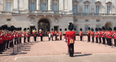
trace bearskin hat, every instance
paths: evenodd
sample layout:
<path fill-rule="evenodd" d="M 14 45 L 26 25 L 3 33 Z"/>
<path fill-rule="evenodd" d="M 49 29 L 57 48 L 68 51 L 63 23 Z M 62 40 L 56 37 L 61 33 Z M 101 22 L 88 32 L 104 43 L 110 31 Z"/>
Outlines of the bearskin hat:
<path fill-rule="evenodd" d="M 65 31 L 67 31 L 67 28 L 65 28 Z"/>
<path fill-rule="evenodd" d="M 68 28 L 69 30 L 73 30 L 74 28 L 73 22 L 72 24 L 70 21 Z"/>
<path fill-rule="evenodd" d="M 114 30 L 116 30 L 116 27 L 114 27 Z"/>
<path fill-rule="evenodd" d="M 59 30 L 62 31 L 62 29 Z"/>
<path fill-rule="evenodd" d="M 90 30 L 90 27 L 88 27 L 88 30 Z"/>
<path fill-rule="evenodd" d="M 80 31 L 82 31 L 82 28 L 80 28 Z"/>

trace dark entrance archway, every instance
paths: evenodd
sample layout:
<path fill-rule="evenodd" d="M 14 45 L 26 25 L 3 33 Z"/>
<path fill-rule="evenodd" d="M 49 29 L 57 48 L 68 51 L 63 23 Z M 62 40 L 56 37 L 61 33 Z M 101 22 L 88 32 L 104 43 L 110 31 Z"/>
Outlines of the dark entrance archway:
<path fill-rule="evenodd" d="M 105 25 L 105 27 L 112 27 L 112 23 L 111 22 L 107 22 Z"/>
<path fill-rule="evenodd" d="M 38 33 L 40 29 L 43 29 L 45 35 L 47 35 L 47 31 L 50 30 L 50 24 L 48 20 L 46 19 L 41 19 L 38 23 Z"/>

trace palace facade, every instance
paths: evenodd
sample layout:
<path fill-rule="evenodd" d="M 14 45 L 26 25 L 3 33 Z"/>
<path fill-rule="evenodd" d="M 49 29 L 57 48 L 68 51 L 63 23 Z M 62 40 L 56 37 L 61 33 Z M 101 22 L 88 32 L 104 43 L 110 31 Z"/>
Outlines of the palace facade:
<path fill-rule="evenodd" d="M 31 32 L 35 27 L 39 32 L 39 29 L 43 29 L 46 33 L 49 28 L 50 31 L 52 27 L 53 28 L 59 30 L 61 27 L 63 32 L 65 28 L 68 28 L 68 24 L 69 22 L 73 22 L 78 33 L 81 27 L 85 33 L 89 27 L 94 28 L 98 27 L 97 28 L 105 26 L 106 27 L 112 27 L 112 28 L 116 26 L 116 0 L 0 0 L 0 26 L 4 24 L 7 24 L 9 26 L 13 25 L 17 27 L 28 28 L 30 28 Z"/>

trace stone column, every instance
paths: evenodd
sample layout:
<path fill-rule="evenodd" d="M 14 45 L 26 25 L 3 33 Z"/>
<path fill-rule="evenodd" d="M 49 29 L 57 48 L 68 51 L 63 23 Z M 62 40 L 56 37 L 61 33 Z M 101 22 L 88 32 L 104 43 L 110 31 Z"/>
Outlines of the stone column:
<path fill-rule="evenodd" d="M 27 4 L 24 5 L 24 0 L 19 0 L 19 10 L 24 10 L 24 6 Z"/>
<path fill-rule="evenodd" d="M 67 7 L 69 12 L 72 13 L 72 7 L 73 3 L 72 5 L 72 0 L 68 0 L 68 5 L 67 3 L 68 7 Z"/>
<path fill-rule="evenodd" d="M 36 4 L 37 10 L 40 10 L 40 0 L 37 0 L 37 6 Z"/>
<path fill-rule="evenodd" d="M 29 10 L 29 0 L 24 0 L 24 10 Z"/>
<path fill-rule="evenodd" d="M 65 7 L 64 8 L 66 12 L 68 9 L 68 0 L 65 0 L 64 2 L 65 6 L 64 4 Z"/>
<path fill-rule="evenodd" d="M 13 11 L 17 11 L 18 9 L 18 0 L 14 0 L 13 5 L 14 6 Z"/>
<path fill-rule="evenodd" d="M 51 0 L 48 0 L 48 10 L 51 10 Z"/>
<path fill-rule="evenodd" d="M 63 3 L 64 5 L 63 0 L 59 0 L 59 10 L 62 11 L 63 11 Z"/>

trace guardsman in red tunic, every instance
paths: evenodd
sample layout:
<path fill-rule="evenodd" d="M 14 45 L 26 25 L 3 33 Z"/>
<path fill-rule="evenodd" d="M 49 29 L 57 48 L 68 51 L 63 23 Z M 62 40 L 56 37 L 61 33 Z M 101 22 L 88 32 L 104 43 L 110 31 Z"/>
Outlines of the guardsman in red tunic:
<path fill-rule="evenodd" d="M 43 41 L 43 32 L 40 28 L 39 32 L 40 38 L 41 36 L 41 41 Z"/>
<path fill-rule="evenodd" d="M 37 33 L 36 29 L 34 29 L 33 32 L 34 37 L 34 41 L 36 41 Z"/>
<path fill-rule="evenodd" d="M 96 39 L 96 43 L 98 43 L 99 33 L 98 32 L 98 28 L 94 29 L 96 30 L 95 35 Z"/>
<path fill-rule="evenodd" d="M 114 45 L 116 48 L 116 27 L 114 27 L 114 31 L 112 36 L 114 37 Z"/>
<path fill-rule="evenodd" d="M 79 35 L 80 37 L 80 41 L 82 41 L 83 36 L 83 32 L 81 27 L 80 29 Z"/>
<path fill-rule="evenodd" d="M 104 45 L 105 43 L 105 27 L 102 27 L 103 32 L 102 30 L 102 37 L 101 35 L 103 42 Z"/>
<path fill-rule="evenodd" d="M 55 40 L 57 40 L 58 31 L 55 29 L 55 33 L 54 31 L 55 36 Z"/>
<path fill-rule="evenodd" d="M 27 30 L 27 41 L 30 42 L 30 31 L 28 27 Z"/>
<path fill-rule="evenodd" d="M 67 42 L 69 52 L 68 50 L 69 54 L 70 55 L 68 56 L 73 57 L 74 51 L 74 42 L 75 44 L 74 40 L 75 34 L 72 30 L 73 30 L 74 26 L 72 23 L 69 23 L 68 29 L 71 30 L 67 32 L 65 38 Z M 68 37 L 68 42 L 67 40 Z"/>
<path fill-rule="evenodd" d="M 0 27 L 0 54 L 2 54 L 3 50 L 3 40 L 2 31 L 2 27 Z"/>
<path fill-rule="evenodd" d="M 101 36 L 102 32 L 100 27 L 99 29 L 99 45 L 101 42 L 101 38 L 102 34 Z"/>
<path fill-rule="evenodd" d="M 51 38 L 52 36 L 52 42 L 53 40 L 54 32 L 52 27 L 51 31 L 52 29 L 51 34 L 52 32 Z"/>
<path fill-rule="evenodd" d="M 92 30 L 91 34 L 92 38 L 92 42 L 94 43 L 94 29 L 92 27 L 91 32 Z"/>
<path fill-rule="evenodd" d="M 19 35 L 20 45 L 22 43 L 21 41 L 22 35 L 22 31 L 21 33 L 22 28 L 20 27 L 19 31 Z"/>
<path fill-rule="evenodd" d="M 112 46 L 112 40 L 111 42 L 112 34 L 112 30 L 109 26 L 108 37 L 108 45 Z"/>
<path fill-rule="evenodd" d="M 75 35 L 74 40 L 76 40 L 76 29 L 74 27 L 74 31 Z"/>
<path fill-rule="evenodd" d="M 91 35 L 90 27 L 88 27 L 87 35 L 88 37 L 88 42 L 90 42 L 90 33 Z"/>
<path fill-rule="evenodd" d="M 61 28 L 59 32 L 60 40 L 62 40 L 62 30 Z"/>
<path fill-rule="evenodd" d="M 24 43 L 26 43 L 26 28 L 24 28 L 23 35 L 24 39 Z"/>
<path fill-rule="evenodd" d="M 106 27 L 105 38 L 106 36 L 107 45 L 108 43 L 108 27 Z"/>
<path fill-rule="evenodd" d="M 66 41 L 65 38 L 67 32 L 67 28 L 66 27 L 63 35 L 64 35 L 64 41 Z"/>

